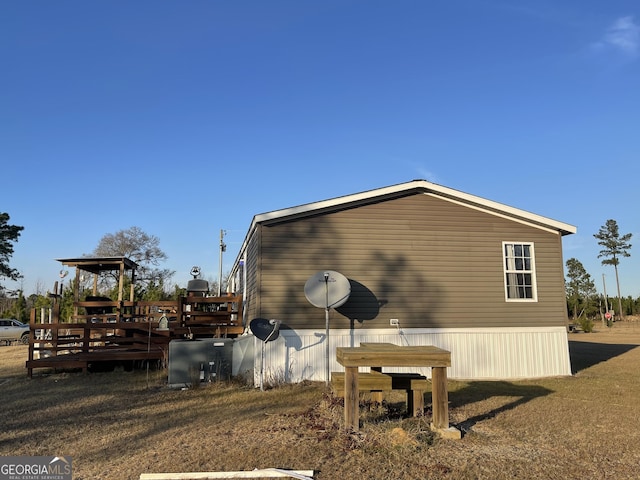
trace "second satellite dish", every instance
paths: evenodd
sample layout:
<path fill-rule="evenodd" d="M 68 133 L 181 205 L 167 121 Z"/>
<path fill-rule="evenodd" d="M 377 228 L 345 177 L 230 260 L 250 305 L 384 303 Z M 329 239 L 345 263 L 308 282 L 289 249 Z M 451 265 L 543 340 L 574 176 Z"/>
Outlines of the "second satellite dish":
<path fill-rule="evenodd" d="M 345 276 L 335 271 L 327 270 L 318 272 L 309 278 L 305 284 L 304 291 L 306 297 L 309 302 L 316 307 L 321 308 L 337 308 L 344 304 L 349 298 L 351 291 L 350 282 Z"/>
<path fill-rule="evenodd" d="M 280 321 L 276 320 L 270 320 L 262 318 L 256 318 L 251 321 L 249 326 L 252 333 L 259 339 L 264 342 L 272 341 L 277 339 L 279 335 L 279 329 Z"/>

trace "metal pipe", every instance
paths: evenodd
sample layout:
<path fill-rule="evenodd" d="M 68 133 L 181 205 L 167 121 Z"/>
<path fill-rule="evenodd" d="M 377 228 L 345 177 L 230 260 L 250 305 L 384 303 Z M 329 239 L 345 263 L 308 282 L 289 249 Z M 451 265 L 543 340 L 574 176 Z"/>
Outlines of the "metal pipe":
<path fill-rule="evenodd" d="M 326 349 L 325 355 L 326 357 L 326 385 L 328 386 L 330 382 L 330 370 L 329 361 L 330 357 L 329 334 L 329 294 L 328 290 L 329 272 L 324 272 L 325 290 L 325 309 Z"/>

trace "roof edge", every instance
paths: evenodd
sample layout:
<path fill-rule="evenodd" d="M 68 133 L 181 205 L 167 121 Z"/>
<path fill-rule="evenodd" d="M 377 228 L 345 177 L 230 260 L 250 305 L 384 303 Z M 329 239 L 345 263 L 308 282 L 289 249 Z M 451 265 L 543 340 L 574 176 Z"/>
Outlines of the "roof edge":
<path fill-rule="evenodd" d="M 315 212 L 330 210 L 340 206 L 355 205 L 371 200 L 405 194 L 415 191 L 432 194 L 508 216 L 513 217 L 559 232 L 562 236 L 577 233 L 577 227 L 569 224 L 467 193 L 421 179 L 411 181 L 333 198 L 258 214 L 254 216 L 241 247 L 234 265 L 242 258 L 249 239 L 258 224 L 302 216 Z"/>
<path fill-rule="evenodd" d="M 324 210 L 343 205 L 355 204 L 365 201 L 397 194 L 408 193 L 415 190 L 436 194 L 466 203 L 469 203 L 509 215 L 514 216 L 540 224 L 558 231 L 563 235 L 577 233 L 577 228 L 572 225 L 497 202 L 463 192 L 424 180 L 414 180 L 412 181 L 362 192 L 273 211 L 255 215 L 252 224 L 265 223 L 271 221 L 302 215 L 312 212 Z"/>

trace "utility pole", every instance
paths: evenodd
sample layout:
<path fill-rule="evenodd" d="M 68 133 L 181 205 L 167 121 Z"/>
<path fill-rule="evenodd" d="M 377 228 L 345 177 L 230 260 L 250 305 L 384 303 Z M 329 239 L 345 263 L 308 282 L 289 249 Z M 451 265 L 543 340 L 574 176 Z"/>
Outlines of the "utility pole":
<path fill-rule="evenodd" d="M 227 232 L 222 229 L 220 231 L 220 243 L 219 248 L 220 246 L 219 257 L 219 268 L 218 285 L 217 296 L 220 297 L 222 292 L 222 274 L 223 254 L 226 250 L 226 245 L 223 240 L 224 236 Z"/>
<path fill-rule="evenodd" d="M 610 326 L 609 317 L 608 319 L 609 314 L 609 310 L 607 294 L 606 289 L 605 274 L 602 274 L 603 286 L 604 290 L 605 304 L 605 316 L 607 325 Z"/>

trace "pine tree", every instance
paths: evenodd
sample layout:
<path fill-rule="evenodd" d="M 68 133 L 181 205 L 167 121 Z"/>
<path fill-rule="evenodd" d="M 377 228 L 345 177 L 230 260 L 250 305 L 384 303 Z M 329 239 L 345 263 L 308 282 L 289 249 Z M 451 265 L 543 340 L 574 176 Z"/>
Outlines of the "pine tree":
<path fill-rule="evenodd" d="M 9 266 L 9 261 L 14 251 L 12 243 L 17 241 L 23 228 L 25 227 L 8 224 L 10 217 L 7 213 L 0 213 L 0 278 L 6 278 L 10 280 L 18 280 L 21 276 L 19 272 Z M 0 284 L 0 291 L 4 290 Z"/>
<path fill-rule="evenodd" d="M 601 261 L 602 265 L 614 265 L 617 288 L 619 311 L 620 318 L 623 319 L 623 313 L 619 279 L 618 274 L 618 268 L 620 257 L 631 257 L 628 251 L 631 247 L 630 241 L 633 234 L 630 233 L 620 236 L 617 221 L 610 219 L 602 226 L 597 234 L 593 236 L 598 240 L 598 244 L 603 248 L 599 253 L 598 258 L 605 258 Z"/>

